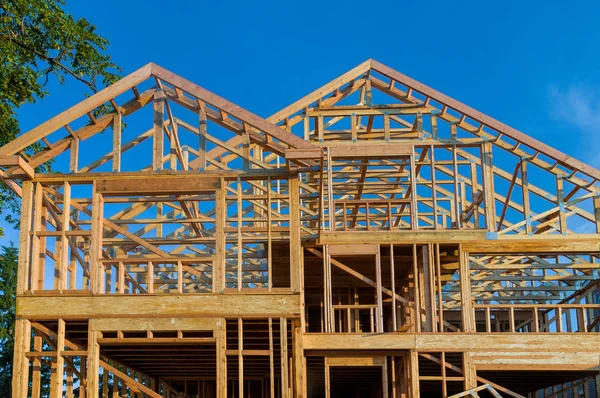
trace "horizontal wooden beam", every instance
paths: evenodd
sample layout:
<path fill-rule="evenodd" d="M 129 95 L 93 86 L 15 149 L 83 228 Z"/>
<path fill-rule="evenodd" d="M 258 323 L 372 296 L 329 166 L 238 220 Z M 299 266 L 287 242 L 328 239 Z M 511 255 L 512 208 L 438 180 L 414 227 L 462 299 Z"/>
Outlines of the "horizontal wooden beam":
<path fill-rule="evenodd" d="M 161 318 L 186 317 L 225 317 L 230 316 L 297 317 L 300 313 L 300 296 L 296 294 L 258 294 L 246 296 L 237 294 L 173 295 L 152 295 L 125 295 L 49 297 L 25 296 L 17 298 L 17 317 L 35 320 L 44 320 L 61 318 L 67 320 L 72 320 L 96 318 L 127 318 L 138 317 Z"/>
<path fill-rule="evenodd" d="M 17 155 L 10 156 L 4 156 L 0 157 L 0 166 L 9 167 L 15 167 L 19 169 L 18 171 L 15 171 L 5 176 L 6 178 L 25 177 L 25 179 L 34 179 L 35 175 L 34 169 L 30 166 L 27 163 L 21 156 Z"/>
<path fill-rule="evenodd" d="M 315 159 L 319 159 L 323 157 L 323 148 L 307 149 L 298 149 L 292 148 L 285 150 L 285 158 L 288 160 L 300 160 Z"/>
<path fill-rule="evenodd" d="M 392 243 L 396 244 L 429 243 L 456 243 L 475 240 L 485 240 L 486 231 L 455 231 L 421 231 L 417 232 L 409 231 L 361 231 L 355 232 L 351 231 L 333 232 L 322 232 L 319 238 L 319 244 L 354 244 L 358 243 L 369 244 L 388 244 Z"/>
<path fill-rule="evenodd" d="M 203 171 L 195 170 L 183 171 L 179 170 L 175 172 L 167 170 L 156 172 L 122 172 L 117 174 L 113 173 L 96 173 L 62 174 L 58 173 L 48 174 L 36 174 L 35 182 L 46 183 L 58 183 L 69 182 L 73 184 L 81 184 L 90 183 L 95 181 L 108 180 L 154 179 L 161 178 L 168 179 L 183 180 L 191 178 L 197 178 L 208 179 L 215 178 L 234 179 L 241 178 L 245 180 L 264 179 L 267 177 L 276 178 L 285 178 L 290 174 L 286 168 L 279 168 L 267 170 L 219 170 Z"/>
<path fill-rule="evenodd" d="M 472 358 L 477 370 L 481 371 L 486 370 L 496 371 L 503 370 L 534 370 L 541 371 L 545 370 L 600 371 L 600 354 L 595 354 L 587 352 L 557 352 L 551 350 L 547 352 L 532 352 L 525 350 L 521 352 L 514 352 L 504 353 L 495 351 L 491 352 L 480 351 L 472 354 Z"/>
<path fill-rule="evenodd" d="M 364 146 L 360 143 L 355 145 L 336 146 L 329 149 L 330 155 L 334 158 L 376 157 L 380 158 L 385 157 L 385 158 L 394 157 L 406 157 L 413 154 L 413 145 L 397 144 L 385 144 Z"/>
<path fill-rule="evenodd" d="M 331 245 L 350 244 L 405 244 L 452 243 L 461 244 L 464 251 L 472 253 L 490 254 L 561 253 L 592 253 L 600 251 L 600 236 L 592 234 L 582 234 L 573 236 L 553 235 L 547 235 L 531 237 L 527 236 L 491 236 L 482 231 L 451 231 L 358 231 L 322 232 L 318 243 Z"/>
<path fill-rule="evenodd" d="M 368 255 L 375 256 L 379 251 L 379 246 L 374 244 L 344 244 L 342 245 L 330 245 L 328 248 L 329 254 L 332 256 L 355 256 Z"/>
<path fill-rule="evenodd" d="M 327 117 L 332 117 L 349 116 L 353 115 L 358 116 L 372 116 L 395 115 L 413 115 L 418 113 L 425 114 L 430 113 L 431 109 L 421 105 L 405 104 L 398 106 L 388 106 L 380 108 L 359 106 L 351 108 L 346 107 L 340 108 L 316 108 L 315 110 L 307 112 L 309 117 L 316 117 L 320 116 Z"/>
<path fill-rule="evenodd" d="M 91 330 L 100 331 L 151 331 L 155 330 L 160 331 L 189 330 L 199 331 L 210 330 L 216 330 L 221 326 L 222 318 L 208 317 L 210 318 L 103 318 L 90 320 L 90 326 Z"/>
<path fill-rule="evenodd" d="M 471 241 L 462 243 L 462 247 L 464 251 L 472 253 L 497 254 L 524 253 L 535 253 L 539 254 L 548 253 L 596 253 L 600 251 L 600 235 L 583 235 L 567 236 L 559 235 L 546 235 L 535 237 L 504 237 L 496 239 Z"/>
<path fill-rule="evenodd" d="M 97 192 L 107 195 L 159 195 L 172 194 L 175 192 L 179 195 L 190 194 L 194 194 L 206 192 L 213 192 L 220 188 L 220 177 L 208 178 L 200 176 L 189 176 L 186 178 L 155 178 L 115 179 L 106 179 L 97 181 Z"/>
<path fill-rule="evenodd" d="M 600 359 L 600 335 L 591 333 L 585 334 L 521 333 L 398 333 L 376 334 L 332 334 L 308 333 L 303 336 L 304 349 L 308 351 L 345 350 L 413 350 L 433 352 L 493 352 L 497 353 L 524 352 L 540 353 L 549 352 L 574 353 L 586 353 L 590 358 Z"/>

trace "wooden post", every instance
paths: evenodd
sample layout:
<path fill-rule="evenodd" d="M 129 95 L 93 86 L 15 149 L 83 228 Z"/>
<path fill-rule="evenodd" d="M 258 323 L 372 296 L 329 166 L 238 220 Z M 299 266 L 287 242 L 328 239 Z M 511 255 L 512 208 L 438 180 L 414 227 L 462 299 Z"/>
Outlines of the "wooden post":
<path fill-rule="evenodd" d="M 32 388 L 32 398 L 40 398 L 41 388 L 41 362 L 39 357 L 34 357 L 32 362 L 33 362 Z M 36 333 L 34 336 L 34 352 L 42 352 L 42 337 Z"/>
<path fill-rule="evenodd" d="M 113 118 L 113 142 L 112 165 L 112 172 L 121 172 L 121 153 L 122 131 L 122 116 L 120 112 L 117 112 Z"/>
<path fill-rule="evenodd" d="M 392 301 L 392 332 L 395 332 L 397 329 L 397 314 L 398 310 L 397 305 L 396 291 L 395 272 L 394 250 L 394 246 L 392 243 L 390 246 L 390 277 L 391 281 Z"/>
<path fill-rule="evenodd" d="M 469 261 L 468 253 L 462 251 L 462 245 L 459 245 L 459 263 L 460 275 L 461 307 L 461 313 L 464 332 L 475 332 L 475 321 L 473 315 L 473 309 L 471 291 L 471 283 Z"/>
<path fill-rule="evenodd" d="M 454 228 L 458 229 L 462 228 L 461 220 L 462 216 L 462 211 L 460 199 L 459 186 L 457 151 L 457 146 L 453 144 L 452 149 L 452 154 L 454 189 L 454 202 L 455 224 Z"/>
<path fill-rule="evenodd" d="M 29 288 L 30 268 L 31 264 L 29 258 L 30 254 L 32 255 L 33 265 L 33 270 L 37 269 L 35 261 L 39 256 L 35 247 L 31 247 L 31 237 L 30 232 L 32 227 L 33 207 L 33 191 L 34 189 L 32 181 L 24 181 L 22 191 L 22 199 L 21 212 L 22 216 L 20 228 L 18 271 L 16 295 L 22 295 Z M 36 213 L 41 213 L 42 209 L 40 200 L 39 207 L 35 209 Z M 36 191 L 41 188 L 36 188 Z M 35 236 L 33 241 L 36 241 Z M 29 252 L 30 248 L 32 253 Z"/>
<path fill-rule="evenodd" d="M 429 163 L 431 171 L 431 179 L 432 201 L 433 223 L 433 228 L 437 230 L 438 228 L 438 216 L 437 193 L 436 173 L 435 166 L 435 147 L 432 143 L 429 148 L 430 155 L 429 158 Z"/>
<path fill-rule="evenodd" d="M 294 362 L 295 388 L 297 398 L 302 398 L 306 397 L 306 384 L 307 380 L 306 371 L 306 360 L 304 356 L 303 339 L 303 328 L 300 320 L 293 320 L 293 344 L 294 348 L 293 353 Z"/>
<path fill-rule="evenodd" d="M 165 96 L 162 89 L 158 88 L 155 92 L 154 97 L 154 121 L 153 144 L 153 171 L 161 171 L 163 167 L 164 143 L 164 112 Z"/>
<path fill-rule="evenodd" d="M 298 292 L 301 288 L 301 281 L 303 277 L 301 273 L 301 253 L 302 249 L 301 238 L 299 187 L 298 175 L 294 174 L 289 176 L 290 214 L 290 286 L 293 292 Z"/>
<path fill-rule="evenodd" d="M 419 282 L 419 278 L 417 245 L 413 243 L 412 248 L 412 260 L 413 266 L 412 270 L 413 276 L 413 293 L 415 308 L 415 332 L 421 332 L 422 325 L 421 304 Z"/>
<path fill-rule="evenodd" d="M 281 367 L 281 398 L 289 398 L 289 390 L 288 351 L 287 321 L 287 318 L 280 318 L 280 327 Z"/>
<path fill-rule="evenodd" d="M 383 398 L 388 398 L 389 396 L 389 387 L 388 372 L 387 359 L 384 355 L 383 359 L 383 363 L 381 368 L 382 376 L 382 392 Z"/>
<path fill-rule="evenodd" d="M 242 196 L 243 194 L 241 178 L 237 177 L 237 182 L 237 238 L 237 285 L 237 291 L 240 292 L 243 286 L 243 244 L 242 235 L 243 213 Z"/>
<path fill-rule="evenodd" d="M 435 332 L 434 326 L 435 308 L 434 283 L 433 270 L 431 245 L 427 244 L 422 246 L 422 278 L 420 286 L 422 293 L 422 297 L 424 298 L 423 303 L 425 310 L 425 331 L 430 332 Z M 419 270 L 420 274 L 421 270 Z"/>
<path fill-rule="evenodd" d="M 526 231 L 527 235 L 532 235 L 532 228 L 531 217 L 530 204 L 529 185 L 528 180 L 527 161 L 524 157 L 521 160 L 521 173 L 523 201 L 523 211 L 525 219 Z"/>
<path fill-rule="evenodd" d="M 31 322 L 25 319 L 17 319 L 15 323 L 14 350 L 12 388 L 12 398 L 25 398 L 28 396 L 29 376 L 29 360 L 25 354 L 30 350 L 31 338 Z"/>
<path fill-rule="evenodd" d="M 411 398 L 420 398 L 419 368 L 419 359 L 418 354 L 416 350 L 411 350 L 409 359 L 410 365 L 410 386 Z"/>
<path fill-rule="evenodd" d="M 242 318 L 238 318 L 238 362 L 238 397 L 244 397 L 244 363 L 243 352 L 244 348 L 243 341 L 243 323 Z"/>
<path fill-rule="evenodd" d="M 216 369 L 217 381 L 216 379 L 217 398 L 227 398 L 227 357 L 226 353 L 227 347 L 226 321 L 224 317 L 220 321 L 219 329 L 214 332 L 217 338 L 217 349 L 216 356 L 217 360 Z"/>
<path fill-rule="evenodd" d="M 415 164 L 414 153 L 414 148 L 413 152 L 410 157 L 410 192 L 411 196 L 410 213 L 411 218 L 410 221 L 412 230 L 419 230 L 418 209 L 418 203 L 419 203 L 417 195 L 417 169 Z M 397 224 L 400 224 L 399 219 Z"/>
<path fill-rule="evenodd" d="M 226 199 L 225 182 L 222 178 L 221 181 L 220 188 L 216 190 L 215 194 L 216 198 L 215 209 L 215 259 L 213 265 L 213 293 L 224 291 L 225 287 L 225 232 L 224 228 L 226 220 Z"/>
<path fill-rule="evenodd" d="M 326 398 L 330 398 L 331 396 L 331 387 L 330 372 L 330 368 L 328 364 L 328 359 L 326 356 L 324 360 L 325 362 L 325 396 Z"/>
<path fill-rule="evenodd" d="M 52 382 L 50 388 L 50 398 L 59 398 L 63 396 L 64 368 L 64 358 L 62 354 L 65 347 L 65 323 L 63 319 L 58 319 L 58 330 L 56 344 L 57 357 L 54 360 Z"/>
<path fill-rule="evenodd" d="M 100 349 L 98 342 L 98 338 L 100 337 L 100 332 L 93 330 L 91 326 L 92 322 L 91 321 L 88 330 L 88 344 L 87 349 L 88 353 L 87 362 L 88 365 L 87 370 L 87 398 L 98 398 L 99 382 L 99 371 Z"/>
<path fill-rule="evenodd" d="M 327 183 L 328 211 L 329 231 L 335 231 L 335 225 L 336 221 L 335 212 L 334 198 L 333 189 L 333 172 L 332 168 L 333 162 L 330 149 L 328 146 L 327 151 Z M 368 219 L 367 222 L 368 225 Z"/>
<path fill-rule="evenodd" d="M 464 385 L 463 389 L 468 390 L 477 387 L 477 379 L 475 367 L 472 359 L 470 353 L 466 352 L 463 355 L 463 365 Z"/>
<path fill-rule="evenodd" d="M 323 282 L 323 292 L 324 298 L 323 302 L 324 310 L 324 333 L 333 333 L 333 321 L 334 317 L 332 305 L 331 276 L 331 257 L 328 249 L 328 245 L 323 245 L 323 273 L 324 277 Z"/>
<path fill-rule="evenodd" d="M 567 235 L 567 226 L 565 210 L 564 193 L 564 186 L 563 179 L 561 175 L 557 175 L 556 178 L 557 198 L 559 210 L 559 227 L 560 231 L 563 235 Z"/>
<path fill-rule="evenodd" d="M 269 388 L 270 394 L 270 398 L 275 398 L 275 382 L 274 359 L 274 355 L 273 332 L 273 320 L 271 317 L 268 319 L 269 341 L 269 376 L 270 384 Z"/>
<path fill-rule="evenodd" d="M 58 287 L 59 291 L 66 289 L 68 263 L 69 259 L 68 252 L 69 254 L 69 238 L 67 235 L 67 231 L 69 231 L 71 210 L 71 186 L 69 182 L 64 182 L 63 201 L 63 211 L 61 223 L 62 224 L 60 240 L 61 238 L 60 247 L 61 245 L 59 263 L 56 268 L 59 274 L 59 283 Z"/>
<path fill-rule="evenodd" d="M 483 186 L 485 201 L 485 210 L 487 229 L 492 232 L 497 230 L 496 225 L 496 215 L 494 191 L 494 178 L 492 152 L 492 142 L 487 142 L 482 145 L 481 150 Z"/>
<path fill-rule="evenodd" d="M 90 278 L 90 282 L 92 293 L 99 293 L 102 291 L 101 287 L 103 284 L 101 268 L 103 267 L 101 260 L 102 254 L 103 222 L 103 199 L 102 194 L 98 193 L 97 190 L 96 184 L 94 181 L 92 195 L 92 218 L 91 239 Z"/>
<path fill-rule="evenodd" d="M 383 307 L 382 286 L 381 263 L 380 248 L 377 244 L 377 251 L 375 257 L 376 284 L 377 308 L 377 315 L 376 326 L 377 332 L 382 333 L 384 332 L 383 317 Z"/>
<path fill-rule="evenodd" d="M 80 170 L 78 170 L 79 150 L 80 139 L 77 137 L 73 137 L 70 141 L 70 152 L 69 171 L 72 173 L 76 173 Z"/>
<path fill-rule="evenodd" d="M 444 332 L 444 325 L 443 306 L 444 302 L 443 297 L 442 274 L 441 268 L 440 249 L 439 244 L 435 244 L 435 270 L 437 283 L 438 303 L 438 332 Z"/>

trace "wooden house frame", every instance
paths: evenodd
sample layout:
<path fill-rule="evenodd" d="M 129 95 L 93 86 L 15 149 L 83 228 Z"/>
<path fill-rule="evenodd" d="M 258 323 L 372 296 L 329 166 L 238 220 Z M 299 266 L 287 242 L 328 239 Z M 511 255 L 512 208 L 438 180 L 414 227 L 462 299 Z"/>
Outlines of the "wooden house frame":
<path fill-rule="evenodd" d="M 497 121 L 374 60 L 369 60 L 266 119 L 262 118 L 154 64 L 147 65 L 0 148 L 0 178 L 22 198 L 13 385 L 13 398 L 40 397 L 43 369 L 50 371 L 50 397 L 464 397 L 600 397 L 600 171 Z M 54 173 L 41 173 L 38 168 L 51 163 Z"/>

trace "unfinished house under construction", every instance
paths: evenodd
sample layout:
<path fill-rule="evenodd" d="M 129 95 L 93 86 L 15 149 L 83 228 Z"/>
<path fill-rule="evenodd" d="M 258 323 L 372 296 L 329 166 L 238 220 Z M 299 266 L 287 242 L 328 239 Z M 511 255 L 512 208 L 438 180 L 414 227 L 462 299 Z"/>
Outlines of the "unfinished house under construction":
<path fill-rule="evenodd" d="M 38 397 L 49 383 L 50 397 L 236 397 L 529 397 L 598 397 L 600 389 L 600 171 L 538 141 L 371 59 L 280 111 L 264 119 L 156 65 L 149 64 L 0 148 L 1 179 L 22 197 L 13 398 Z M 39 172 L 51 161 L 53 173 Z"/>

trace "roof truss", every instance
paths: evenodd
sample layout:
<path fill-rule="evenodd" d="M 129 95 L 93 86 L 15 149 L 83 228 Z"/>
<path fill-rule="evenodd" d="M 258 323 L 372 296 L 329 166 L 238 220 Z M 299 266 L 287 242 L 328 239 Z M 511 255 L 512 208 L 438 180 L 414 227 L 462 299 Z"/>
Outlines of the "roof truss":
<path fill-rule="evenodd" d="M 598 229 L 600 221 L 595 210 L 599 205 L 598 170 L 539 142 L 374 60 L 368 60 L 265 120 L 210 92 L 154 64 L 149 64 L 75 106 L 17 138 L 0 149 L 3 179 L 18 192 L 19 186 L 12 179 L 31 178 L 32 170 L 68 152 L 70 173 L 85 173 L 104 170 L 112 164 L 111 171 L 121 172 L 122 156 L 152 141 L 152 160 L 139 171 L 183 170 L 276 169 L 286 165 L 285 152 L 290 149 L 321 155 L 320 148 L 357 143 L 368 145 L 383 142 L 415 145 L 415 167 L 419 179 L 431 192 L 432 199 L 423 200 L 422 205 L 432 208 L 443 201 L 453 201 L 457 190 L 444 187 L 444 177 L 459 182 L 469 191 L 463 199 L 463 224 L 473 227 L 486 217 L 494 217 L 492 230 L 502 234 L 521 234 L 568 233 L 567 219 L 575 217 L 575 229 Z M 370 184 L 393 184 L 398 182 L 372 171 L 374 166 L 356 159 L 346 164 L 344 174 L 359 189 L 348 193 L 348 198 L 359 199 L 370 192 L 381 199 L 408 199 L 412 193 L 408 187 L 392 193 L 377 192 L 364 188 Z M 154 121 L 149 129 L 125 142 L 121 141 L 123 122 L 150 103 L 154 104 Z M 113 146 L 103 155 L 96 158 L 93 153 L 79 154 L 79 145 L 109 127 L 113 129 Z M 419 220 L 435 228 L 455 211 L 441 206 L 432 215 L 420 214 Z M 306 194 L 318 192 L 319 178 L 314 174 L 301 185 Z M 44 149 L 36 154 L 27 153 L 26 149 L 38 141 Z M 482 180 L 484 167 L 491 167 L 493 174 L 489 181 Z M 500 149 L 502 160 L 491 160 L 492 147 Z M 293 160 L 301 165 L 315 164 L 319 159 L 315 159 Z M 95 117 L 99 107 L 109 107 L 114 111 Z M 537 183 L 540 173 L 551 176 L 551 182 Z M 318 204 L 307 201 L 307 207 L 313 214 L 318 212 Z M 482 196 L 486 185 L 494 188 L 488 199 Z M 486 149 L 476 153 L 467 148 L 478 145 Z M 404 168 L 384 159 L 390 169 Z M 351 223 L 355 225 L 359 210 L 353 210 Z M 224 131 L 235 133 L 229 138 L 224 138 Z M 179 117 L 184 110 L 193 117 Z M 493 212 L 486 214 L 486 200 Z M 207 124 L 218 126 L 215 134 Z M 401 225 L 402 221 L 398 216 L 393 224 Z M 169 145 L 166 155 L 161 147 Z M 188 133 L 187 144 L 181 137 Z M 129 92 L 131 96 L 117 104 Z M 386 223 L 376 222 L 382 228 Z M 190 146 L 189 136 L 194 137 Z"/>

